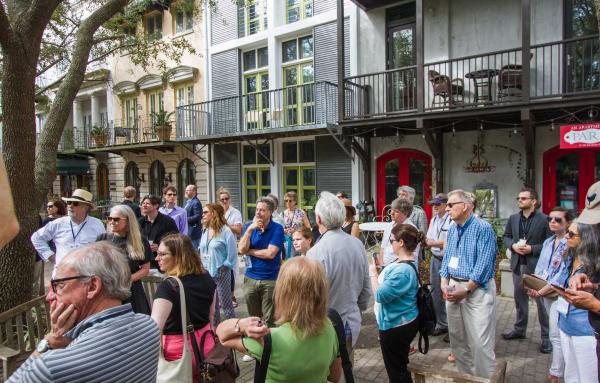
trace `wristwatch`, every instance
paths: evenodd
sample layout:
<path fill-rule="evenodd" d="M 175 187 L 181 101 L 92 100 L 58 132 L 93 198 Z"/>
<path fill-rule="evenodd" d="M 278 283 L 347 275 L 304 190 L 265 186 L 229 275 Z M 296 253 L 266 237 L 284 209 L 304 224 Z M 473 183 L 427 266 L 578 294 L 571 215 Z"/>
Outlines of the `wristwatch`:
<path fill-rule="evenodd" d="M 470 295 L 471 291 L 472 292 L 468 287 L 466 288 L 465 288 L 467 295 Z"/>
<path fill-rule="evenodd" d="M 240 320 L 238 319 L 235 324 L 234 329 L 237 334 L 240 334 L 241 333 L 240 326 L 239 324 Z"/>
<path fill-rule="evenodd" d="M 38 343 L 36 347 L 36 351 L 41 354 L 51 349 L 49 345 L 48 340 L 45 338 Z"/>

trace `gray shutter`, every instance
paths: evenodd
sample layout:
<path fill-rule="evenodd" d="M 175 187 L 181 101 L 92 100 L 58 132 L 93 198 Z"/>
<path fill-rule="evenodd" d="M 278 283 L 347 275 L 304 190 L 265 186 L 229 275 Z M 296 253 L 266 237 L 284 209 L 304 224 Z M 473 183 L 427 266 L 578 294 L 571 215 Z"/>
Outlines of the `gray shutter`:
<path fill-rule="evenodd" d="M 211 129 L 208 134 L 221 134 L 234 133 L 238 131 L 239 115 L 240 111 L 239 86 L 240 73 L 239 72 L 239 54 L 237 48 L 212 55 L 212 101 L 210 106 L 211 110 Z"/>
<path fill-rule="evenodd" d="M 338 191 L 343 191 L 350 196 L 352 191 L 352 161 L 338 145 L 336 141 L 330 136 L 319 136 L 315 138 L 316 164 L 316 168 L 317 180 L 316 185 L 318 194 L 323 191 L 328 191 L 334 193 Z"/>
<path fill-rule="evenodd" d="M 241 38 L 245 36 L 245 17 L 246 9 L 244 6 L 240 5 L 239 7 L 238 5 L 238 38 Z"/>
<path fill-rule="evenodd" d="M 238 38 L 238 28 L 237 24 L 238 16 L 238 7 L 236 2 L 228 0 L 229 1 L 219 1 L 216 8 L 211 15 L 211 44 L 214 45 L 236 39 Z"/>
<path fill-rule="evenodd" d="M 241 173 L 239 151 L 239 145 L 235 143 L 231 144 L 214 144 L 214 162 L 215 184 L 215 192 L 221 187 L 228 189 L 231 194 L 231 204 L 239 210 L 242 211 L 241 206 Z"/>
<path fill-rule="evenodd" d="M 318 14 L 337 8 L 337 0 L 318 0 L 313 2 L 314 10 L 314 15 Z"/>

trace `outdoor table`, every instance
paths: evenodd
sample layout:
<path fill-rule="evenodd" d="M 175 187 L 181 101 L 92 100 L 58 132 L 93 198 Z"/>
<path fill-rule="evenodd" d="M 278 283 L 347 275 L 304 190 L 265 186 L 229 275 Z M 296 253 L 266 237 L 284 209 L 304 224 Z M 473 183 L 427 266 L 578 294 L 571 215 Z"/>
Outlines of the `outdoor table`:
<path fill-rule="evenodd" d="M 364 239 L 365 248 L 368 253 L 380 244 L 380 239 L 378 239 L 378 235 L 384 233 L 382 232 L 392 224 L 391 222 L 366 222 L 359 224 L 359 228 L 364 234 L 365 232 Z M 373 245 L 368 245 L 373 242 Z"/>
<path fill-rule="evenodd" d="M 487 102 L 492 102 L 492 94 L 491 90 L 492 86 L 492 79 L 500 73 L 500 70 L 496 69 L 481 69 L 479 70 L 473 71 L 466 74 L 465 77 L 473 80 L 474 86 L 474 98 L 476 103 L 478 103 L 480 98 L 484 93 L 484 89 L 487 89 Z"/>

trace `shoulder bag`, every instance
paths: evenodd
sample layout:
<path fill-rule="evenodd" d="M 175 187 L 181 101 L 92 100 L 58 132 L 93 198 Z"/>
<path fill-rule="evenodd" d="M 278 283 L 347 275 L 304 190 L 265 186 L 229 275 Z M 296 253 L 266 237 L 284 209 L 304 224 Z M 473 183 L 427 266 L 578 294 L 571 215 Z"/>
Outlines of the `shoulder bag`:
<path fill-rule="evenodd" d="M 162 334 L 161 335 L 161 348 L 158 363 L 157 378 L 156 383 L 179 382 L 192 382 L 193 378 L 192 369 L 192 357 L 187 344 L 187 337 L 189 332 L 194 339 L 193 326 L 188 327 L 188 320 L 189 318 L 187 314 L 186 303 L 183 285 L 179 278 L 175 277 L 168 277 L 175 280 L 179 286 L 179 292 L 181 312 L 183 343 L 182 357 L 176 360 L 170 361 L 165 360 L 163 351 Z"/>

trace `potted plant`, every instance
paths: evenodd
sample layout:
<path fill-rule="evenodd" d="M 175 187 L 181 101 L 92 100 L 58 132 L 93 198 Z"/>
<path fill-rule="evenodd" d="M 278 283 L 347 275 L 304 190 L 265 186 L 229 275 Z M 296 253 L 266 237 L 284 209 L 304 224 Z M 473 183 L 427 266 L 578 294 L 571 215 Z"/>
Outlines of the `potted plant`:
<path fill-rule="evenodd" d="M 107 144 L 108 138 L 108 128 L 104 126 L 94 124 L 91 129 L 90 133 L 92 138 L 94 139 L 97 148 L 98 147 L 103 147 Z"/>
<path fill-rule="evenodd" d="M 159 110 L 161 111 L 151 113 L 152 122 L 158 137 L 161 141 L 165 141 L 170 139 L 171 132 L 172 128 L 172 122 L 171 118 L 174 112 L 168 112 L 164 110 Z"/>

